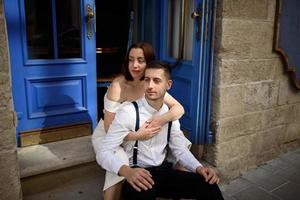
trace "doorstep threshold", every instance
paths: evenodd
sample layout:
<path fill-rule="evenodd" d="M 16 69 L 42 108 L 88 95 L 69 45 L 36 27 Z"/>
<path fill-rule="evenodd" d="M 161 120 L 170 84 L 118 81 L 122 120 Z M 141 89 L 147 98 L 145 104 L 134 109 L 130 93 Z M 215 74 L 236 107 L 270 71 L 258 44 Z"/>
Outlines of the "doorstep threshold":
<path fill-rule="evenodd" d="M 25 147 L 18 148 L 18 158 L 20 170 L 20 174 L 21 178 L 32 176 L 49 172 L 61 169 L 78 165 L 95 161 L 95 154 L 93 149 L 91 139 L 91 135 L 87 136 L 49 143 Z"/>

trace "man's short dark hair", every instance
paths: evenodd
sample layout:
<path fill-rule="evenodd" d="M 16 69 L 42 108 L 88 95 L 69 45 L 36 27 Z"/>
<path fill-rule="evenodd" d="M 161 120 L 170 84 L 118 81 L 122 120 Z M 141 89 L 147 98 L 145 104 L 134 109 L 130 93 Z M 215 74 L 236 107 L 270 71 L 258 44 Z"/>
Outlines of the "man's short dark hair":
<path fill-rule="evenodd" d="M 170 80 L 171 78 L 171 68 L 169 64 L 165 62 L 158 60 L 154 60 L 150 62 L 146 65 L 146 69 L 161 69 L 163 70 L 165 74 L 167 79 Z"/>

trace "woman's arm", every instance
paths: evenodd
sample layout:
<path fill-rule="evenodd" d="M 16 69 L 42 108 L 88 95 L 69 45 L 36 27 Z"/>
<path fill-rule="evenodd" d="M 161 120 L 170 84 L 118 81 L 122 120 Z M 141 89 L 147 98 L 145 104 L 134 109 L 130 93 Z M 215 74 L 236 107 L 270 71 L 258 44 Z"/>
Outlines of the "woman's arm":
<path fill-rule="evenodd" d="M 137 132 L 129 132 L 129 133 L 125 138 L 125 140 L 146 140 L 151 138 L 157 134 L 160 131 L 161 127 L 149 127 L 149 123 L 151 122 L 146 121 L 139 129 Z"/>
<path fill-rule="evenodd" d="M 170 95 L 167 92 L 164 98 L 164 103 L 166 103 L 170 109 L 169 111 L 164 114 L 160 116 L 156 116 L 150 119 L 146 122 L 140 128 L 137 132 L 131 132 L 127 135 L 125 139 L 128 140 L 145 140 L 149 139 L 157 134 L 160 130 L 163 125 L 170 121 L 173 121 L 179 119 L 184 113 L 184 109 L 179 102 Z"/>
<path fill-rule="evenodd" d="M 118 77 L 114 79 L 111 84 L 107 91 L 106 96 L 108 102 L 104 102 L 110 104 L 114 105 L 112 107 L 114 108 L 118 106 L 114 104 L 118 104 L 121 102 L 121 98 L 122 90 L 123 90 L 121 86 L 123 81 L 123 79 L 122 77 Z M 105 132 L 107 132 L 109 128 L 109 127 L 113 120 L 115 116 L 115 110 L 106 110 L 105 108 L 104 117 L 104 124 Z M 108 107 L 106 106 L 108 105 L 104 105 L 104 108 Z"/>
<path fill-rule="evenodd" d="M 115 113 L 110 112 L 105 110 L 104 117 L 104 126 L 105 132 L 107 132 L 109 128 L 109 127 L 113 120 L 115 116 Z"/>
<path fill-rule="evenodd" d="M 165 119 L 165 123 L 176 120 L 180 119 L 183 115 L 185 111 L 184 110 L 183 106 L 174 98 L 170 95 L 171 94 L 166 93 L 164 99 L 164 103 L 171 109 L 168 112 L 162 115 L 163 119 Z"/>
<path fill-rule="evenodd" d="M 169 111 L 164 114 L 160 116 L 156 116 L 149 120 L 150 122 L 151 120 L 150 127 L 155 127 L 159 126 L 161 127 L 165 124 L 171 121 L 177 120 L 177 119 L 181 118 L 184 113 L 184 109 L 183 107 L 177 100 L 167 93 L 166 94 L 164 98 L 164 102 L 170 109 Z"/>

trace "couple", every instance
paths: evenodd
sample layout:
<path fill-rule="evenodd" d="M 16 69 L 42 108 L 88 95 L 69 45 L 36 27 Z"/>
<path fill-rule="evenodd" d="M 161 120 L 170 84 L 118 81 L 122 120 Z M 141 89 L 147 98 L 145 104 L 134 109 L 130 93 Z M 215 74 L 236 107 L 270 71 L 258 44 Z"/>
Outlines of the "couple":
<path fill-rule="evenodd" d="M 120 182 L 124 176 L 126 181 L 122 185 L 122 193 L 123 199 L 155 199 L 156 197 L 177 198 L 216 199 L 223 199 L 220 191 L 217 185 L 219 179 L 212 169 L 204 167 L 193 157 L 188 148 L 190 144 L 181 132 L 179 123 L 176 119 L 180 110 L 180 106 L 173 98 L 166 94 L 172 83 L 168 66 L 160 62 L 147 60 L 148 55 L 144 48 L 146 43 L 137 43 L 143 47 L 135 47 L 136 44 L 129 48 L 127 74 L 131 76 L 131 82 L 140 83 L 140 91 L 138 98 L 124 99 L 124 101 L 132 101 L 136 99 L 137 109 L 131 102 L 125 103 L 119 107 L 118 112 L 109 111 L 110 108 L 105 108 L 106 111 L 111 112 L 112 116 L 107 134 L 103 137 L 96 136 L 98 132 L 99 123 L 93 136 L 93 143 L 97 156 L 97 161 L 107 172 L 106 178 L 113 180 L 111 185 L 105 187 L 104 199 L 114 199 L 114 194 L 118 193 L 120 186 L 116 187 L 115 183 Z M 169 164 L 165 164 L 165 159 L 168 148 L 175 160 L 191 172 L 173 169 Z M 118 99 L 110 98 L 107 94 L 106 101 L 114 101 L 107 104 L 111 104 L 123 101 L 119 101 L 122 94 L 119 93 Z M 114 82 L 108 91 L 121 87 L 120 80 L 116 82 L 118 87 L 113 88 Z M 174 120 L 170 127 L 165 122 Z M 168 99 L 170 104 L 171 110 L 168 109 Z M 137 122 L 143 125 L 135 127 Z M 129 82 L 125 74 L 125 79 Z M 133 165 L 134 163 L 135 167 L 129 167 Z"/>

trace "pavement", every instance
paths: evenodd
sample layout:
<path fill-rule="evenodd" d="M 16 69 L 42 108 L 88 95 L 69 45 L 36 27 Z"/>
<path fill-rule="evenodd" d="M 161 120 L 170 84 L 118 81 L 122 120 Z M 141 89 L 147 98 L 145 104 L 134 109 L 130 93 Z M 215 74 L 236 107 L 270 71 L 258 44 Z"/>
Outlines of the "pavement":
<path fill-rule="evenodd" d="M 282 155 L 275 159 L 267 162 L 263 165 L 255 169 L 249 171 L 242 176 L 232 181 L 226 185 L 222 185 L 221 189 L 223 193 L 226 200 L 300 200 L 300 148 Z"/>
<path fill-rule="evenodd" d="M 268 162 L 261 166 L 249 171 L 242 176 L 226 184 L 221 184 L 220 187 L 226 200 L 300 200 L 300 148 L 282 155 L 275 159 Z M 54 200 L 64 200 L 68 199 L 83 200 L 103 200 L 101 189 L 103 187 L 104 175 L 104 171 L 99 167 L 95 161 L 87 162 L 76 166 L 60 169 L 37 175 L 28 176 L 21 179 L 24 200 L 45 200 L 49 199 Z M 23 166 L 25 170 L 29 168 Z"/>

